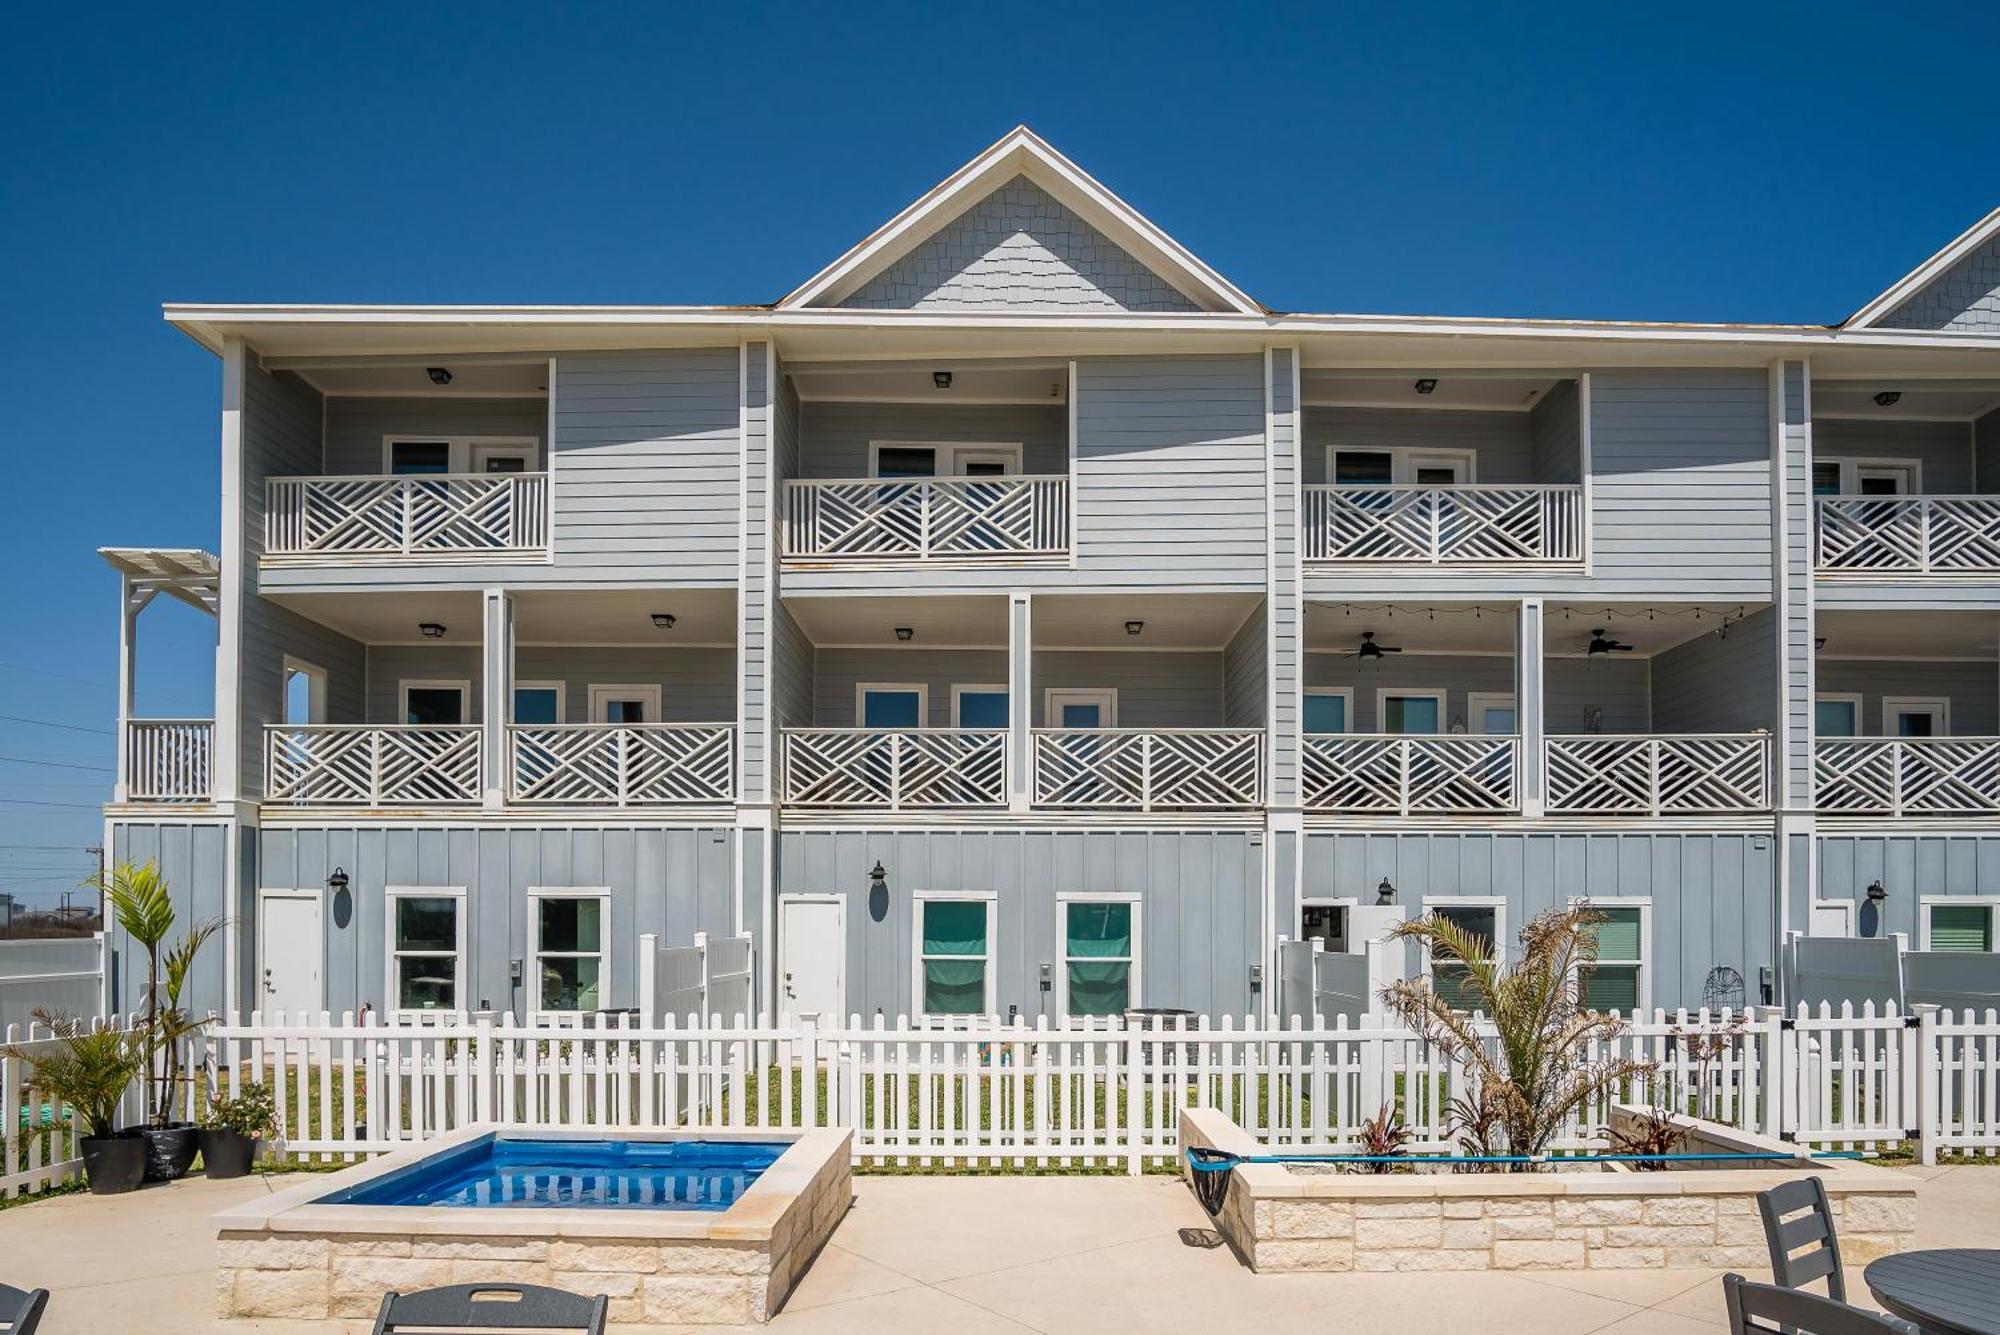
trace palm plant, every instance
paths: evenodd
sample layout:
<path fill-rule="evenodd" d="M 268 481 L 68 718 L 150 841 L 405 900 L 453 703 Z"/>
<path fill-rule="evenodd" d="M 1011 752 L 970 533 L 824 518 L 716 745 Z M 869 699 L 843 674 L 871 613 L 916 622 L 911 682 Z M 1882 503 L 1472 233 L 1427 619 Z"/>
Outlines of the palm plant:
<path fill-rule="evenodd" d="M 1486 1017 L 1482 1023 L 1436 991 L 1429 978 L 1395 981 L 1382 994 L 1389 1007 L 1464 1072 L 1484 1126 L 1467 1129 L 1474 1143 L 1485 1143 L 1496 1130 L 1510 1155 L 1534 1155 L 1544 1152 L 1573 1112 L 1652 1073 L 1653 1063 L 1622 1057 L 1601 1057 L 1595 1053 L 1622 1032 L 1624 1022 L 1615 1014 L 1587 1010 L 1581 998 L 1582 973 L 1596 957 L 1596 926 L 1605 919 L 1586 904 L 1540 913 L 1522 928 L 1520 960 L 1509 966 L 1496 961 L 1492 942 L 1443 916 L 1431 915 L 1403 924 L 1393 935 L 1421 943 L 1436 964 L 1449 964 L 1455 976 L 1454 989 Z"/>
<path fill-rule="evenodd" d="M 94 1026 L 79 1019 L 39 1009 L 34 1017 L 49 1026 L 60 1046 L 4 1049 L 4 1055 L 25 1061 L 29 1069 L 26 1083 L 30 1089 L 70 1108 L 82 1123 L 85 1136 L 108 1139 L 116 1134 L 119 1104 L 146 1062 L 145 1047 L 136 1035 L 110 1026 Z"/>
<path fill-rule="evenodd" d="M 200 1029 L 202 1023 L 190 1019 L 181 1004 L 195 958 L 201 947 L 222 925 L 215 919 L 196 923 L 170 948 L 165 943 L 177 919 L 167 883 L 153 860 L 140 865 L 121 862 L 108 873 L 94 879 L 121 930 L 146 952 L 147 964 L 143 1033 L 148 1124 L 158 1129 L 168 1124 L 174 1088 L 181 1079 L 181 1040 Z"/>

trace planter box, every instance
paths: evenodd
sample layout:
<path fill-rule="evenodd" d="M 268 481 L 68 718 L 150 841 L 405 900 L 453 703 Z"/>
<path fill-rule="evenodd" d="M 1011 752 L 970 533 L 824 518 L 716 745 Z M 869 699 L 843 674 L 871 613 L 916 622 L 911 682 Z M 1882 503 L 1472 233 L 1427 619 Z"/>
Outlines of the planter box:
<path fill-rule="evenodd" d="M 1759 1269 L 1770 1263 L 1754 1195 L 1782 1182 L 1814 1174 L 1825 1180 L 1845 1261 L 1851 1264 L 1910 1248 L 1915 1240 L 1917 1178 L 1851 1160 L 1817 1160 L 1799 1147 L 1697 1119 L 1680 1119 L 1689 1131 L 1683 1152 L 1781 1152 L 1796 1156 L 1796 1165 L 1765 1163 L 1638 1172 L 1623 1166 L 1517 1174 L 1295 1172 L 1284 1164 L 1241 1164 L 1234 1169 L 1217 1226 L 1255 1272 L 1686 1268 Z M 1181 1112 L 1181 1143 L 1247 1156 L 1272 1152 L 1217 1110 L 1200 1108 Z"/>

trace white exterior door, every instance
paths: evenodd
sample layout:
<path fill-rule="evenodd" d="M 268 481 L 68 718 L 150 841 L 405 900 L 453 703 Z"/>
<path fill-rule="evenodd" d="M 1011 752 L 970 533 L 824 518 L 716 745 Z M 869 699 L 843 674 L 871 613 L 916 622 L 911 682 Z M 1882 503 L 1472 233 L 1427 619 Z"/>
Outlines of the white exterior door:
<path fill-rule="evenodd" d="M 845 901 L 835 897 L 781 896 L 779 907 L 779 951 L 778 1008 L 781 1014 L 795 1017 L 814 1016 L 824 1025 L 839 1024 L 845 1013 Z"/>
<path fill-rule="evenodd" d="M 321 900 L 318 893 L 264 892 L 258 898 L 258 986 L 255 1006 L 267 1014 L 282 1010 L 291 1016 L 324 1008 Z"/>

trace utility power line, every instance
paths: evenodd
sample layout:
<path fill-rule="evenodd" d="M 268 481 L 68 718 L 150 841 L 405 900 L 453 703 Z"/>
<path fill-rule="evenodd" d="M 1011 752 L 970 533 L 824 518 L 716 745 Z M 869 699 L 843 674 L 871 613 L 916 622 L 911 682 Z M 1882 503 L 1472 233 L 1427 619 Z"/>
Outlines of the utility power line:
<path fill-rule="evenodd" d="M 115 730 L 109 729 L 83 726 L 36 718 L 0 714 L 0 721 L 39 726 L 115 737 Z"/>
<path fill-rule="evenodd" d="M 52 767 L 106 773 L 116 773 L 112 767 L 33 759 L 24 757 L 0 755 L 0 762 L 45 767 Z"/>

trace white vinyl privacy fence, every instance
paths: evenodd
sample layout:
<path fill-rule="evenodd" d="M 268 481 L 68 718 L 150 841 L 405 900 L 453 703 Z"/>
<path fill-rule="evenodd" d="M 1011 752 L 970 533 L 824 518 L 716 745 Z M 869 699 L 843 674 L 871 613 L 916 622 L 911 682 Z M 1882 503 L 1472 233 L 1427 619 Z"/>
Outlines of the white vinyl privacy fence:
<path fill-rule="evenodd" d="M 1229 1021 L 1036 1025 L 982 1018 L 946 1027 L 879 1018 L 832 1027 L 769 1018 L 645 1023 L 621 1014 L 586 1027 L 518 1023 L 511 1015 L 428 1016 L 422 1025 L 321 1015 L 258 1015 L 211 1025 L 201 1055 L 220 1086 L 273 1080 L 290 1151 L 322 1156 L 384 1151 L 480 1120 L 527 1126 L 852 1127 L 860 1163 L 1020 1168 L 1060 1163 L 1134 1172 L 1173 1159 L 1181 1106 L 1215 1105 L 1274 1148 L 1354 1147 L 1363 1121 L 1391 1108 L 1410 1127 L 1413 1151 L 1457 1149 L 1450 1103 L 1469 1089 L 1468 1075 L 1407 1029 L 1371 1024 L 1267 1026 Z M 1654 1073 L 1573 1116 L 1560 1142 L 1572 1147 L 1600 1144 L 1612 1101 L 1666 1106 L 1823 1148 L 1877 1149 L 1916 1141 L 1925 1155 L 2000 1152 L 2000 1016 L 1905 1015 L 1861 1011 L 1635 1014 L 1625 1034 L 1587 1057 L 1635 1056 L 1655 1063 Z"/>
<path fill-rule="evenodd" d="M 106 998 L 104 973 L 105 955 L 102 934 L 86 937 L 0 940 L 0 1033 L 10 1026 L 30 1024 L 37 1009 L 70 1016 L 96 1016 L 102 1012 Z"/>

